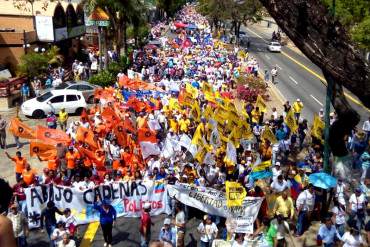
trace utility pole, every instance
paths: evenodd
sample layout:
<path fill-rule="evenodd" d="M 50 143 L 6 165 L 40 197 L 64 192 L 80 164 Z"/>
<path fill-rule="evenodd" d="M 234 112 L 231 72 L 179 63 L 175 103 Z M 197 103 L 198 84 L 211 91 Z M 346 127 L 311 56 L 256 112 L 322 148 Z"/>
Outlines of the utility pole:
<path fill-rule="evenodd" d="M 327 79 L 326 101 L 325 104 L 325 117 L 324 142 L 324 158 L 323 162 L 325 172 L 331 174 L 332 170 L 332 168 L 330 162 L 330 155 L 329 138 L 330 118 L 330 111 L 331 99 L 333 91 L 333 86 L 334 82 L 332 77 L 330 75 Z M 332 5 L 332 14 L 335 18 L 335 0 L 333 0 Z"/>

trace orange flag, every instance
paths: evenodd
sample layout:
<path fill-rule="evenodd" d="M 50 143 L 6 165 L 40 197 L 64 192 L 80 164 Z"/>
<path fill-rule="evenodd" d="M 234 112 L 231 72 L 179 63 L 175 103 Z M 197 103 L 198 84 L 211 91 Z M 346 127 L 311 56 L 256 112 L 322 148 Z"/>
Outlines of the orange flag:
<path fill-rule="evenodd" d="M 151 130 L 147 128 L 140 128 L 138 131 L 138 142 L 148 142 L 157 143 L 156 132 Z"/>
<path fill-rule="evenodd" d="M 121 121 L 119 124 L 115 126 L 114 130 L 113 130 L 116 137 L 117 141 L 122 147 L 126 147 L 127 145 L 127 134 L 125 130 L 124 124 Z"/>
<path fill-rule="evenodd" d="M 76 133 L 76 141 L 80 142 L 84 142 L 89 145 L 90 148 L 94 150 L 98 149 L 98 145 L 95 139 L 94 140 L 94 135 L 93 131 L 84 127 L 80 126 L 79 126 Z"/>
<path fill-rule="evenodd" d="M 37 127 L 36 125 L 36 138 L 45 142 L 52 144 L 63 143 L 67 145 L 71 142 L 71 140 L 67 134 L 63 131 L 59 129 L 50 129 L 43 126 L 38 125 Z"/>
<path fill-rule="evenodd" d="M 113 123 L 116 123 L 120 121 L 120 119 L 116 113 L 115 110 L 110 107 L 105 107 L 103 110 L 101 115 L 104 120 L 109 121 Z"/>
<path fill-rule="evenodd" d="M 10 124 L 9 131 L 14 135 L 18 137 L 29 139 L 35 139 L 35 130 L 30 127 L 22 122 L 21 122 L 19 118 L 13 118 L 12 120 L 11 118 Z"/>
<path fill-rule="evenodd" d="M 123 124 L 124 128 L 132 133 L 136 133 L 136 130 L 131 120 L 129 119 L 131 118 L 125 117 L 124 122 L 123 120 Z"/>
<path fill-rule="evenodd" d="M 87 157 L 94 163 L 98 166 L 104 166 L 104 159 L 97 159 L 97 157 L 94 152 L 85 148 L 81 147 L 79 147 L 78 150 L 82 155 Z"/>
<path fill-rule="evenodd" d="M 48 144 L 41 142 L 39 142 L 31 141 L 30 146 L 30 156 L 34 156 L 39 155 L 42 160 L 46 160 L 51 159 L 56 156 L 57 153 L 55 145 Z"/>

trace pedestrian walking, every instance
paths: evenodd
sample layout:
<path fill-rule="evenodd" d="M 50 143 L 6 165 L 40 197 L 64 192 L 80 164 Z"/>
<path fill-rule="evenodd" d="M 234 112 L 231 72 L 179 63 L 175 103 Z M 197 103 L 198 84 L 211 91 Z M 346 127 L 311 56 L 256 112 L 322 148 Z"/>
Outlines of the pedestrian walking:
<path fill-rule="evenodd" d="M 23 83 L 21 87 L 21 90 L 22 102 L 25 102 L 30 96 L 30 90 L 29 86 L 25 83 Z"/>
<path fill-rule="evenodd" d="M 113 239 L 112 234 L 112 230 L 116 220 L 117 216 L 116 210 L 114 208 L 107 200 L 101 200 L 99 196 L 97 201 L 101 203 L 100 204 L 96 203 L 94 205 L 94 209 L 98 211 L 99 213 L 101 229 L 102 229 L 104 240 L 104 246 L 112 247 L 112 240 Z"/>
<path fill-rule="evenodd" d="M 143 211 L 141 215 L 140 225 L 141 247 L 148 247 L 151 236 L 151 227 L 152 223 L 150 215 L 151 205 L 149 202 L 145 202 L 143 206 Z"/>
<path fill-rule="evenodd" d="M 326 217 L 324 221 L 324 224 L 321 225 L 318 231 L 317 238 L 317 243 L 320 247 L 322 245 L 325 247 L 334 247 L 337 239 L 340 239 L 340 237 L 335 226 L 334 226 L 330 217 Z"/>
<path fill-rule="evenodd" d="M 5 119 L 0 115 L 0 145 L 1 149 L 6 149 L 6 131 L 7 123 Z"/>
<path fill-rule="evenodd" d="M 67 233 L 67 234 L 69 233 L 65 226 L 65 223 L 62 221 L 58 221 L 56 225 L 57 226 L 54 230 L 52 234 L 51 239 L 52 242 L 55 247 L 59 246 L 59 243 L 63 242 L 63 235 Z"/>
<path fill-rule="evenodd" d="M 200 234 L 200 246 L 203 247 L 208 247 L 212 246 L 212 244 L 213 240 L 217 237 L 218 231 L 218 229 L 215 223 L 214 223 L 209 215 L 204 215 L 203 220 L 199 225 L 197 229 Z"/>
<path fill-rule="evenodd" d="M 47 114 L 46 120 L 46 124 L 49 129 L 56 129 L 57 127 L 57 118 L 55 114 L 51 111 Z"/>
<path fill-rule="evenodd" d="M 70 238 L 70 235 L 66 232 L 65 232 L 62 237 L 62 241 L 60 242 L 59 243 L 57 247 L 76 247 L 76 244 L 74 240 Z"/>
<path fill-rule="evenodd" d="M 12 223 L 14 236 L 16 241 L 17 247 L 26 247 L 27 243 L 26 239 L 29 233 L 28 224 L 27 218 L 26 217 L 23 213 L 18 211 L 18 206 L 17 204 L 13 204 L 10 208 L 10 212 L 9 212 L 7 217 L 11 220 Z"/>
<path fill-rule="evenodd" d="M 271 71 L 271 79 L 273 84 L 275 84 L 275 81 L 278 74 L 277 68 L 275 66 Z"/>
<path fill-rule="evenodd" d="M 360 188 L 356 188 L 354 193 L 350 196 L 349 201 L 349 206 L 351 211 L 350 216 L 348 221 L 351 226 L 356 226 L 359 228 L 357 229 L 362 229 L 365 225 L 366 211 L 365 213 L 367 203 L 366 199 Z"/>
<path fill-rule="evenodd" d="M 172 231 L 171 223 L 171 219 L 167 218 L 164 220 L 164 224 L 160 231 L 159 236 L 159 240 L 166 246 L 175 246 L 176 242 L 175 241 L 175 236 Z"/>
<path fill-rule="evenodd" d="M 50 247 L 54 247 L 54 244 L 52 240 L 52 234 L 53 234 L 57 224 L 56 217 L 56 213 L 63 216 L 63 212 L 58 209 L 55 205 L 53 201 L 49 201 L 47 204 L 46 208 L 43 209 L 41 213 L 40 222 L 40 226 L 41 230 L 44 226 L 50 241 Z"/>
<path fill-rule="evenodd" d="M 65 131 L 67 126 L 67 122 L 69 117 L 68 113 L 65 110 L 65 108 L 61 108 L 61 110 L 59 112 L 58 120 L 61 130 Z"/>
<path fill-rule="evenodd" d="M 296 236 L 301 236 L 308 227 L 310 223 L 311 215 L 313 211 L 314 207 L 315 199 L 315 192 L 313 186 L 309 183 L 306 190 L 302 191 L 299 195 L 296 201 L 296 205 L 298 217 L 296 233 Z"/>
<path fill-rule="evenodd" d="M 303 108 L 304 108 L 304 106 L 300 99 L 298 98 L 293 104 L 292 108 L 293 108 L 294 115 L 297 122 L 298 123 L 300 116 L 301 113 Z"/>
<path fill-rule="evenodd" d="M 179 202 L 178 204 L 177 202 L 176 207 L 175 225 L 176 229 L 176 246 L 178 247 L 182 247 L 184 246 L 185 228 L 185 213 L 183 209 L 182 210 L 182 206 Z"/>

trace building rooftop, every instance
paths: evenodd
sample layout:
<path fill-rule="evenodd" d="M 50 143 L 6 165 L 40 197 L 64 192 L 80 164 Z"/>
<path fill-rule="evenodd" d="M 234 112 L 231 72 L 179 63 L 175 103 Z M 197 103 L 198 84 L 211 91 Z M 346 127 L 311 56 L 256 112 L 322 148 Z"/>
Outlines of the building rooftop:
<path fill-rule="evenodd" d="M 0 0 L 0 15 L 5 15 L 28 16 L 36 15 L 49 16 L 54 16 L 54 10 L 57 4 L 61 3 L 65 11 L 70 2 L 75 8 L 80 1 L 73 0 L 69 1 L 62 0 L 58 1 L 34 0 L 33 7 L 29 1 L 21 0 L 13 1 L 15 0 Z M 32 12 L 33 9 L 33 14 Z"/>

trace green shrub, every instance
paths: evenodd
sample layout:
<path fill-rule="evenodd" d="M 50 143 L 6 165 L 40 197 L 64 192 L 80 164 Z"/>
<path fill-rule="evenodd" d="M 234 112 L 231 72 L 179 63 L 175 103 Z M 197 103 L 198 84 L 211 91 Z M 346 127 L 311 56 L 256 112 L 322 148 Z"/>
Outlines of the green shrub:
<path fill-rule="evenodd" d="M 116 81 L 116 75 L 118 74 L 114 74 L 108 71 L 102 70 L 102 71 L 95 75 L 90 78 L 89 81 L 91 84 L 98 85 L 102 87 L 108 87 L 114 85 L 114 84 Z"/>

